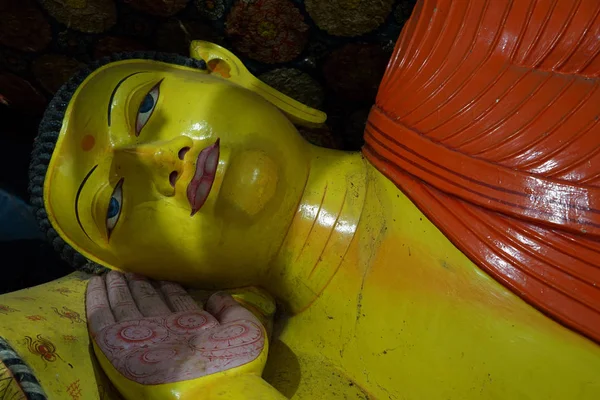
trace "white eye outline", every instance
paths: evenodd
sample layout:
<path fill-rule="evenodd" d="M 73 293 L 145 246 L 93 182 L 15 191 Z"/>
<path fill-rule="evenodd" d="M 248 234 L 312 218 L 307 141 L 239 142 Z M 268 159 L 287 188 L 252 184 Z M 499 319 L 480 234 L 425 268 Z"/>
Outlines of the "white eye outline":
<path fill-rule="evenodd" d="M 138 109 L 138 113 L 136 119 L 136 136 L 138 136 L 143 128 L 149 120 L 153 113 L 156 107 L 159 97 L 160 92 L 159 88 L 162 81 L 161 81 L 152 88 L 148 93 L 142 100 Z M 151 96 L 154 102 L 151 109 L 145 112 L 139 111 L 144 101 L 149 94 Z"/>
<path fill-rule="evenodd" d="M 108 234 L 110 237 L 110 234 L 115 227 L 118 221 L 121 214 L 123 201 L 122 194 L 122 189 L 123 179 L 121 179 L 115 188 L 113 192 L 109 201 L 109 206 L 107 209 L 106 225 Z M 108 213 L 110 208 L 110 201 L 113 197 L 118 201 L 119 205 L 119 209 L 116 215 L 112 217 L 108 217 Z"/>

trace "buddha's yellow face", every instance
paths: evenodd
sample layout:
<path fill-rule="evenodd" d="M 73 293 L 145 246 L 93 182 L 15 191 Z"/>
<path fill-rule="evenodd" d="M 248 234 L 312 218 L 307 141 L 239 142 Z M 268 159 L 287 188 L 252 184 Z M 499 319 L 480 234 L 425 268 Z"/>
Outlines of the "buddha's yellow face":
<path fill-rule="evenodd" d="M 277 108 L 250 90 L 203 71 L 153 61 L 131 60 L 110 64 L 97 70 L 85 80 L 71 99 L 45 181 L 44 190 L 45 205 L 53 226 L 68 243 L 89 259 L 112 268 L 140 273 L 154 278 L 188 282 L 207 282 L 217 286 L 251 284 L 281 243 L 297 206 L 308 175 L 309 162 L 307 145 L 290 122 Z"/>

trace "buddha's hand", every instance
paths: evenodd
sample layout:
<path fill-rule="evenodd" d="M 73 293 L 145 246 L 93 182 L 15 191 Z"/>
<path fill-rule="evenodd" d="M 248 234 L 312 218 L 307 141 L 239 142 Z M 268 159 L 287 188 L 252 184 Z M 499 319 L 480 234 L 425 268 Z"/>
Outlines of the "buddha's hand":
<path fill-rule="evenodd" d="M 171 383 L 198 378 L 244 365 L 250 363 L 259 357 L 266 344 L 264 329 L 252 313 L 241 306 L 228 294 L 216 293 L 207 301 L 206 311 L 200 308 L 181 286 L 167 282 L 157 282 L 157 289 L 147 279 L 134 275 L 123 275 L 112 270 L 104 277 L 93 277 L 88 284 L 87 295 L 87 316 L 91 335 L 99 349 L 114 368 L 125 378 L 143 385 Z"/>

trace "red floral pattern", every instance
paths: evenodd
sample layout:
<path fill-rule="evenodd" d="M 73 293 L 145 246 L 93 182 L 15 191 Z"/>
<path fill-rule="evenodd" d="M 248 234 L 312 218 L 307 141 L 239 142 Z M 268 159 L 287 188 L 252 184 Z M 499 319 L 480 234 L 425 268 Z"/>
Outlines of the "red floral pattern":
<path fill-rule="evenodd" d="M 247 55 L 255 60 L 267 63 L 279 63 L 291 61 L 301 53 L 308 41 L 308 26 L 299 10 L 289 0 L 259 0 L 252 2 L 240 1 L 232 9 L 227 19 L 227 27 L 226 32 L 232 40 L 236 50 Z"/>
<path fill-rule="evenodd" d="M 197 7 L 201 14 L 211 20 L 216 20 L 221 18 L 224 16 L 226 8 L 224 0 L 196 0 L 195 2 Z"/>
<path fill-rule="evenodd" d="M 29 315 L 31 316 L 26 316 L 26 318 L 32 321 L 42 321 L 47 319 L 43 316 L 39 315 Z"/>
<path fill-rule="evenodd" d="M 4 0 L 0 2 L 0 44 L 9 47 L 23 51 L 32 52 L 39 51 L 47 47 L 52 39 L 50 25 L 45 19 L 41 11 L 33 1 L 29 0 Z"/>
<path fill-rule="evenodd" d="M 72 29 L 82 32 L 91 33 L 99 33 L 107 30 L 116 23 L 116 7 L 113 0 L 71 0 L 67 1 L 45 0 L 40 0 L 40 2 L 47 12 L 58 21 Z"/>
<path fill-rule="evenodd" d="M 388 15 L 390 14 L 394 0 L 305 0 L 305 3 L 307 11 L 318 26 L 332 35 L 352 37 L 361 35 L 371 31 L 383 24 Z"/>
<path fill-rule="evenodd" d="M 57 360 L 57 359 L 61 359 L 60 355 L 56 352 L 56 347 L 49 339 L 45 338 L 39 333 L 35 339 L 29 336 L 25 336 L 25 343 L 28 349 L 32 354 L 37 355 L 44 361 L 49 362 L 53 362 Z"/>
<path fill-rule="evenodd" d="M 85 322 L 81 317 L 79 313 L 72 310 L 65 306 L 63 306 L 61 311 L 55 307 L 51 307 L 57 315 L 58 315 L 62 318 L 63 318 L 67 319 L 71 321 L 71 323 L 85 323 Z"/>
<path fill-rule="evenodd" d="M 1 304 L 0 305 L 0 313 L 5 314 L 16 312 L 20 311 L 7 305 Z"/>

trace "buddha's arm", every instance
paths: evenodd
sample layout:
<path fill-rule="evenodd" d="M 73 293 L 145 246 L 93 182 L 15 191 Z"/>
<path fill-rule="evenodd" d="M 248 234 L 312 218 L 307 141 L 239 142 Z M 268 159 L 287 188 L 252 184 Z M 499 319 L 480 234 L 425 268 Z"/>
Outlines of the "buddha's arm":
<path fill-rule="evenodd" d="M 252 400 L 284 400 L 286 398 L 259 376 L 250 374 L 235 376 L 228 376 L 218 380 L 195 393 L 192 398 L 196 399 L 217 400 L 237 400 L 241 399 Z"/>
<path fill-rule="evenodd" d="M 87 291 L 87 316 L 95 352 L 102 368 L 112 382 L 126 399 L 135 400 L 142 398 L 149 400 L 184 399 L 213 399 L 244 398 L 271 399 L 284 398 L 260 378 L 268 352 L 268 342 L 266 330 L 260 320 L 251 312 L 242 306 L 230 295 L 222 292 L 214 294 L 207 300 L 205 309 L 197 304 L 181 286 L 163 281 L 154 286 L 144 278 L 130 274 L 124 276 L 114 271 L 103 277 L 95 277 L 90 280 Z"/>
<path fill-rule="evenodd" d="M 111 381 L 119 390 L 126 399 L 136 400 L 140 398 L 155 400 L 177 399 L 182 400 L 237 400 L 241 399 L 252 400 L 282 400 L 286 398 L 258 375 L 252 372 L 252 366 L 236 371 L 222 371 L 210 376 L 194 380 L 177 382 L 160 385 L 142 385 L 124 377 L 115 370 L 95 345 L 94 347 L 103 368 L 109 376 Z"/>
<path fill-rule="evenodd" d="M 110 382 L 119 385 L 125 381 L 127 387 L 133 391 L 131 398 L 124 394 L 128 398 L 139 399 L 139 392 L 145 390 L 143 385 L 133 385 L 120 374 L 112 375 L 108 362 L 101 352 L 99 359 L 102 369 L 90 351 L 90 342 L 85 316 L 85 291 L 89 276 L 82 273 L 74 273 L 66 277 L 49 283 L 0 296 L 0 335 L 31 370 L 32 374 L 41 382 L 41 389 L 50 399 L 70 399 L 72 394 L 84 399 L 96 399 L 109 400 L 122 399 Z M 194 399 L 285 399 L 259 376 L 263 359 L 259 358 L 254 363 L 234 369 L 213 374 L 200 385 L 192 385 L 185 398 Z M 234 294 L 235 298 L 251 307 L 255 313 L 266 314 L 272 312 L 269 305 L 262 301 L 258 293 L 249 289 L 240 293 Z M 175 392 L 155 389 L 173 389 L 165 385 L 154 385 L 152 392 L 157 395 L 150 398 L 161 400 L 172 398 Z M 185 382 L 174 384 L 179 393 L 190 387 Z M 104 375 L 104 368 L 110 377 Z"/>

